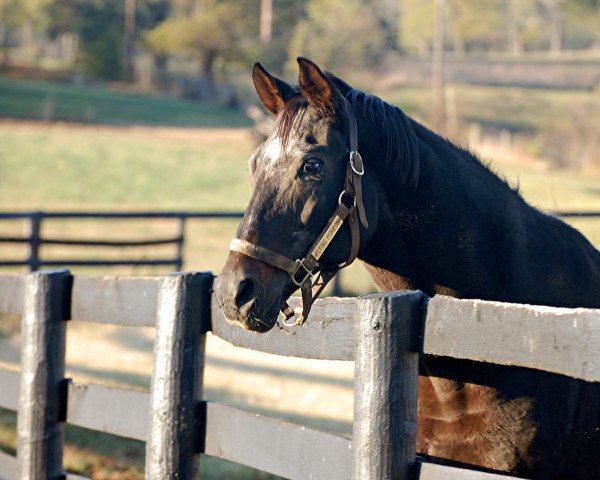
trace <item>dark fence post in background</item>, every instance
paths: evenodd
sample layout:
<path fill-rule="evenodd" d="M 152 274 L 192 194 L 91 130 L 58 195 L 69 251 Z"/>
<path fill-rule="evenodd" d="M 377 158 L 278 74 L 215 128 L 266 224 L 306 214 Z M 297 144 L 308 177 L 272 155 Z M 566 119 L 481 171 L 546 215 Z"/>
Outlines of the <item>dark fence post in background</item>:
<path fill-rule="evenodd" d="M 29 216 L 26 235 L 29 240 L 29 246 L 28 265 L 31 272 L 37 271 L 40 266 L 39 252 L 41 243 L 40 232 L 41 234 L 41 224 L 43 217 L 43 213 L 39 212 L 35 212 Z"/>
<path fill-rule="evenodd" d="M 205 273 L 180 273 L 162 277 L 159 296 L 154 348 L 154 366 L 151 388 L 148 438 L 146 445 L 146 478 L 152 480 L 197 478 L 202 439 L 201 432 L 199 404 L 202 394 L 206 331 L 210 328 L 210 304 L 213 275 Z"/>
<path fill-rule="evenodd" d="M 177 239 L 176 256 L 177 262 L 175 266 L 176 271 L 182 271 L 183 267 L 184 246 L 185 238 L 185 234 L 186 216 L 183 214 L 178 217 L 178 226 Z"/>
<path fill-rule="evenodd" d="M 392 292 L 370 295 L 359 299 L 356 320 L 355 387 L 355 403 L 353 436 L 354 480 L 405 480 L 409 478 L 409 470 L 415 459 L 417 414 L 418 364 L 418 335 L 422 304 L 424 296 L 417 292 L 405 293 Z"/>
<path fill-rule="evenodd" d="M 27 276 L 21 331 L 21 373 L 17 430 L 17 444 L 19 475 L 20 480 L 59 479 L 64 478 L 63 465 L 63 423 L 65 419 L 65 340 L 66 321 L 70 316 L 70 306 L 71 276 L 68 270 L 35 273 Z"/>

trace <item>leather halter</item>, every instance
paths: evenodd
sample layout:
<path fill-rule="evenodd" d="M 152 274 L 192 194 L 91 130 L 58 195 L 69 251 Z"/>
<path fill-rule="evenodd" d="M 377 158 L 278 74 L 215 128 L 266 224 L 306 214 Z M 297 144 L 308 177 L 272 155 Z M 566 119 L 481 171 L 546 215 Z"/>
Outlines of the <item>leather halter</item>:
<path fill-rule="evenodd" d="M 239 238 L 233 238 L 228 250 L 240 253 L 263 262 L 288 273 L 295 285 L 301 288 L 303 305 L 301 315 L 292 323 L 286 322 L 296 314 L 285 301 L 280 310 L 286 319 L 282 322 L 287 326 L 302 325 L 307 318 L 312 305 L 329 282 L 339 270 L 349 265 L 356 259 L 360 246 L 360 232 L 358 218 L 364 228 L 368 228 L 362 193 L 362 177 L 364 173 L 364 166 L 362 158 L 358 151 L 358 139 L 356 118 L 353 109 L 345 98 L 345 113 L 349 124 L 349 144 L 350 150 L 344 187 L 339 196 L 337 208 L 306 254 L 304 258 L 294 260 L 273 251 Z M 351 234 L 351 248 L 347 261 L 332 268 L 325 268 L 319 264 L 319 260 L 342 226 L 347 218 Z"/>

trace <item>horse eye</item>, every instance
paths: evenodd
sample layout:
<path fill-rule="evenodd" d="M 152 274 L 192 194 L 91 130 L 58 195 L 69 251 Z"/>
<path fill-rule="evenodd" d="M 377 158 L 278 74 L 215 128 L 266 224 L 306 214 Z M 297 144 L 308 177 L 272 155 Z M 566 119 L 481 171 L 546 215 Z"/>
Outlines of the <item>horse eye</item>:
<path fill-rule="evenodd" d="M 304 162 L 302 169 L 302 173 L 307 175 L 316 174 L 322 168 L 323 162 L 319 160 L 313 160 L 315 159 Z"/>

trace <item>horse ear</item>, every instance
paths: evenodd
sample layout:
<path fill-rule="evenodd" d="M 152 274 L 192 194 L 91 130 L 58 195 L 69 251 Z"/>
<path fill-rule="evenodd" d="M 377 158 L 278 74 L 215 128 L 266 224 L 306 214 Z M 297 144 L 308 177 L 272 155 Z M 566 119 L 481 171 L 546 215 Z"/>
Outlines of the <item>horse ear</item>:
<path fill-rule="evenodd" d="M 317 109 L 323 111 L 334 111 L 334 91 L 333 87 L 325 75 L 314 62 L 302 57 L 298 57 L 297 60 L 300 68 L 299 75 L 299 83 L 300 91 L 312 106 Z"/>
<path fill-rule="evenodd" d="M 265 68 L 258 62 L 256 62 L 252 72 L 252 77 L 255 88 L 261 102 L 267 110 L 274 114 L 276 114 L 284 107 L 286 100 L 290 98 L 294 93 L 293 87 L 269 74 Z"/>

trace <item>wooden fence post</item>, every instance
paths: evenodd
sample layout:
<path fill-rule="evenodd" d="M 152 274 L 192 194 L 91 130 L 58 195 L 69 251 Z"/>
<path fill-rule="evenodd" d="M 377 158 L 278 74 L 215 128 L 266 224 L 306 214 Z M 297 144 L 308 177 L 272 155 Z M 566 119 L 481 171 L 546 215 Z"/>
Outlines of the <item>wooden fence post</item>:
<path fill-rule="evenodd" d="M 359 298 L 356 316 L 355 394 L 354 428 L 353 432 L 354 480 L 407 480 L 409 471 L 415 460 L 417 405 L 419 335 L 424 295 L 418 292 L 401 293 L 397 292 L 388 292 Z"/>
<path fill-rule="evenodd" d="M 175 271 L 181 271 L 183 267 L 184 248 L 185 240 L 185 236 L 186 216 L 183 214 L 178 217 L 177 226 L 177 233 L 176 254 L 177 262 L 175 266 Z"/>
<path fill-rule="evenodd" d="M 37 271 L 40 267 L 40 262 L 39 253 L 41 242 L 41 223 L 44 215 L 40 212 L 36 212 L 31 214 L 28 219 L 29 221 L 26 227 L 27 231 L 26 232 L 29 242 L 29 254 L 27 263 L 31 272 Z"/>
<path fill-rule="evenodd" d="M 67 270 L 34 273 L 26 277 L 24 307 L 21 330 L 22 343 L 21 373 L 17 430 L 17 445 L 19 476 L 20 480 L 59 479 L 65 478 L 63 470 L 63 423 L 65 419 L 66 405 L 64 372 L 65 368 L 65 322 L 70 316 L 71 275 Z"/>
<path fill-rule="evenodd" d="M 177 273 L 162 278 L 159 296 L 154 351 L 154 365 L 151 388 L 149 430 L 146 446 L 146 478 L 151 480 L 184 479 L 197 478 L 201 445 L 199 403 L 202 393 L 205 336 L 210 327 L 210 310 L 211 290 L 213 278 L 212 273 Z"/>

